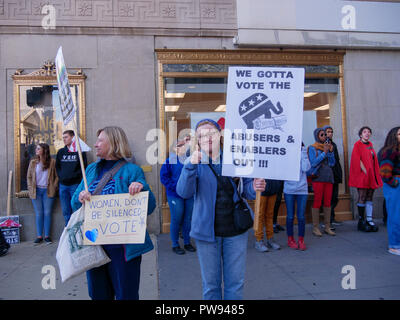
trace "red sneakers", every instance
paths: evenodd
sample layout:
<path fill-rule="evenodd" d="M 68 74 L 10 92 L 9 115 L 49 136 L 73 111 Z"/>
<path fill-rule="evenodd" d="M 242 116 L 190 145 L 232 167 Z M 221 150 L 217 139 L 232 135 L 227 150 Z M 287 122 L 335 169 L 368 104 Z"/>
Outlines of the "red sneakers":
<path fill-rule="evenodd" d="M 303 251 L 307 249 L 306 248 L 304 241 L 304 237 L 299 237 L 298 242 L 298 249 Z"/>
<path fill-rule="evenodd" d="M 288 236 L 288 245 L 290 248 L 297 249 L 298 247 L 298 246 L 293 236 Z"/>

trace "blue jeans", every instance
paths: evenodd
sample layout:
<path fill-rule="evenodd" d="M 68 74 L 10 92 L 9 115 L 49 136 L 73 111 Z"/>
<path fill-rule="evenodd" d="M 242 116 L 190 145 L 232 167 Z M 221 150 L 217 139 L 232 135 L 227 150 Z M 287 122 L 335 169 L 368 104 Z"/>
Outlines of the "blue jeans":
<path fill-rule="evenodd" d="M 396 249 L 400 249 L 400 188 L 400 184 L 395 188 L 390 187 L 388 184 L 384 183 L 383 186 L 383 193 L 386 201 L 387 215 L 387 228 L 388 236 L 389 248 Z M 400 178 L 395 178 L 400 181 Z"/>
<path fill-rule="evenodd" d="M 245 274 L 248 232 L 236 236 L 230 237 L 216 237 L 216 242 L 207 242 L 196 239 L 196 245 L 202 278 L 203 300 L 222 300 L 222 276 L 224 284 L 224 300 L 239 300 L 243 299 L 243 291 Z"/>
<path fill-rule="evenodd" d="M 171 238 L 172 242 L 172 247 L 179 247 L 179 231 L 182 226 L 182 233 L 185 245 L 190 244 L 190 237 L 189 235 L 191 227 L 191 223 L 194 198 L 185 199 L 168 196 L 167 198 L 171 214 L 170 233 Z"/>
<path fill-rule="evenodd" d="M 59 193 L 62 212 L 65 221 L 65 225 L 66 227 L 72 214 L 71 201 L 73 195 L 79 184 L 69 185 L 71 186 L 64 185 L 60 183 L 59 186 Z"/>
<path fill-rule="evenodd" d="M 297 202 L 297 209 L 298 231 L 298 237 L 304 237 L 305 231 L 305 212 L 307 201 L 308 195 L 292 194 L 286 194 L 285 192 L 284 196 L 286 204 L 287 210 L 286 226 L 287 226 L 287 236 L 293 236 L 293 228 L 295 209 L 295 202 Z"/>
<path fill-rule="evenodd" d="M 54 201 L 55 198 L 49 198 L 47 195 L 47 189 L 40 188 L 36 188 L 36 199 L 32 199 L 32 201 L 36 216 L 37 237 L 42 237 L 43 233 L 43 227 L 44 231 L 45 237 L 50 237 L 51 219 L 51 213 Z"/>

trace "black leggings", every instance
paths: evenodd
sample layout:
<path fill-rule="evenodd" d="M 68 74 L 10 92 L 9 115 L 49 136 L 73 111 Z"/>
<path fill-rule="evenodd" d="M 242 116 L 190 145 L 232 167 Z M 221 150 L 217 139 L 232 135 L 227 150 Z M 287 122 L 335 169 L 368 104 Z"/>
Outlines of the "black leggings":
<path fill-rule="evenodd" d="M 364 204 L 368 201 L 372 201 L 373 195 L 375 190 L 373 189 L 361 188 L 357 188 L 358 194 L 358 203 L 360 204 Z"/>

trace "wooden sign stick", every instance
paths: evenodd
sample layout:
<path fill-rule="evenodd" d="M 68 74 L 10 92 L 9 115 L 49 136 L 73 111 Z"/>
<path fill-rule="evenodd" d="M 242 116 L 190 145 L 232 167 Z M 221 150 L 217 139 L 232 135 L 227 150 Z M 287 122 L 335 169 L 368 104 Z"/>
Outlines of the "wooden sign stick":
<path fill-rule="evenodd" d="M 8 187 L 8 191 L 7 206 L 7 216 L 10 216 L 11 212 L 11 192 L 12 182 L 12 178 L 13 172 L 11 171 L 9 171 Z"/>
<path fill-rule="evenodd" d="M 256 200 L 255 204 L 254 221 L 253 228 L 255 232 L 256 232 L 260 231 L 258 230 L 260 226 L 259 225 L 259 221 L 261 202 L 261 191 L 256 191 Z"/>
<path fill-rule="evenodd" d="M 81 149 L 80 142 L 80 141 L 77 128 L 76 119 L 73 119 L 73 129 L 75 136 L 76 143 L 78 150 L 78 152 L 80 163 L 82 174 L 83 179 L 84 181 L 85 191 L 88 191 L 87 179 L 86 177 L 84 163 Z"/>

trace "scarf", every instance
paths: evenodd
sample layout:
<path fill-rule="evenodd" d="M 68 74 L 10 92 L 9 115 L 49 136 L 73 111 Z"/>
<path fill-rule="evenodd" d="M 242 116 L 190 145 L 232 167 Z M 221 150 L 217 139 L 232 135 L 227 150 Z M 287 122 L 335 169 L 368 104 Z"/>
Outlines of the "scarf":
<path fill-rule="evenodd" d="M 324 151 L 324 144 L 322 143 L 316 142 L 312 145 L 315 149 L 319 150 Z"/>

